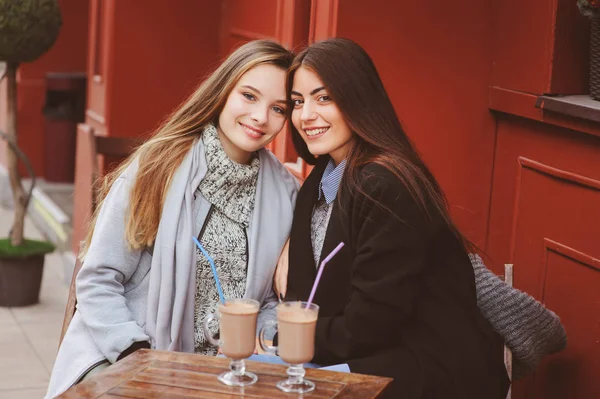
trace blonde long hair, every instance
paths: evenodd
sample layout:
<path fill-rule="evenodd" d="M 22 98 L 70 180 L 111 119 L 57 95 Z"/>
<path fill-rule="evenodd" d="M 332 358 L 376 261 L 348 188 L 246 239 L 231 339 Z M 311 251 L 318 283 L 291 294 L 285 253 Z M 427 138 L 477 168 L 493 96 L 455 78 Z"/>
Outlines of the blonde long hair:
<path fill-rule="evenodd" d="M 138 249 L 151 246 L 155 240 L 164 202 L 172 177 L 197 137 L 201 135 L 204 126 L 212 122 L 216 123 L 218 117 L 235 85 L 244 73 L 261 64 L 271 64 L 287 70 L 293 59 L 293 54 L 277 43 L 269 40 L 257 40 L 245 44 L 236 50 L 196 89 L 194 93 L 177 108 L 154 133 L 151 138 L 139 147 L 117 168 L 105 176 L 99 190 L 97 206 L 91 219 L 87 235 L 80 248 L 79 258 L 83 259 L 89 248 L 100 208 L 115 180 L 138 158 L 139 165 L 135 181 L 131 190 L 126 217 L 125 237 L 131 249 Z"/>

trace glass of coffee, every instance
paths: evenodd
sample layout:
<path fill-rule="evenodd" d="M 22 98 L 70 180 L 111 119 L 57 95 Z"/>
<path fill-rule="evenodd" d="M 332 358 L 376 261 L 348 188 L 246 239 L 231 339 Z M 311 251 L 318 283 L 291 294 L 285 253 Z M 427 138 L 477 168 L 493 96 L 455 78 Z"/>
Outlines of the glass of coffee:
<path fill-rule="evenodd" d="M 266 352 L 278 354 L 289 366 L 287 370 L 288 379 L 277 382 L 277 387 L 284 392 L 295 393 L 305 393 L 313 391 L 315 387 L 314 383 L 304 379 L 305 371 L 303 364 L 311 361 L 314 356 L 315 340 L 315 331 L 319 308 L 316 304 L 298 301 L 294 302 L 289 301 L 279 304 L 276 309 L 277 323 L 269 320 L 261 329 L 259 336 L 261 346 Z M 268 328 L 276 328 L 278 332 L 278 346 L 270 346 L 265 343 L 264 334 Z"/>
<path fill-rule="evenodd" d="M 254 373 L 246 372 L 245 359 L 252 355 L 255 349 L 257 318 L 260 306 L 257 301 L 249 299 L 232 299 L 218 304 L 217 313 L 208 315 L 204 321 L 203 327 L 205 336 L 212 345 L 220 347 L 223 354 L 230 359 L 230 371 L 221 374 L 217 377 L 221 382 L 229 386 L 247 386 L 255 383 L 258 378 Z M 213 338 L 208 327 L 209 323 L 216 318 L 219 322 L 220 337 L 218 341 Z"/>

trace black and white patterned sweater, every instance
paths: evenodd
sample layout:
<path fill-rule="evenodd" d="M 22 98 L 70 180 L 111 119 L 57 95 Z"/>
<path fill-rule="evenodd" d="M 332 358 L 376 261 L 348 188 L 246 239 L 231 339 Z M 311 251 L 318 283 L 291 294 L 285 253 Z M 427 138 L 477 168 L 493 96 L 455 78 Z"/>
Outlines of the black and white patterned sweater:
<path fill-rule="evenodd" d="M 217 130 L 214 126 L 209 126 L 204 130 L 202 138 L 204 142 L 208 171 L 197 190 L 212 204 L 199 237 L 200 242 L 214 260 L 225 298 L 243 298 L 246 286 L 248 254 L 247 230 L 254 205 L 259 166 L 259 157 L 254 155 L 249 165 L 240 164 L 233 161 L 227 156 L 221 144 Z M 197 266 L 195 304 L 195 352 L 208 355 L 215 355 L 218 349 L 210 345 L 205 336 L 202 326 L 207 315 L 215 312 L 219 299 L 210 264 L 204 256 L 197 249 Z M 215 322 L 210 328 L 212 335 L 217 336 L 218 327 Z"/>

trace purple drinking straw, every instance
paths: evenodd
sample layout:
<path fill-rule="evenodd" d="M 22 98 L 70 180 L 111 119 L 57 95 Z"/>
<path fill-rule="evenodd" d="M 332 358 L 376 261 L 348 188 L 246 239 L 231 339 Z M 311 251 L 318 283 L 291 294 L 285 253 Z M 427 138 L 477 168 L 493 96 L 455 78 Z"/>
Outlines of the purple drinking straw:
<path fill-rule="evenodd" d="M 321 262 L 320 268 L 317 275 L 314 283 L 312 289 L 310 296 L 307 303 L 307 309 L 309 306 L 312 302 L 323 271 L 324 269 L 325 264 L 333 258 L 341 249 L 344 245 L 345 244 L 341 241 L 336 248 Z"/>

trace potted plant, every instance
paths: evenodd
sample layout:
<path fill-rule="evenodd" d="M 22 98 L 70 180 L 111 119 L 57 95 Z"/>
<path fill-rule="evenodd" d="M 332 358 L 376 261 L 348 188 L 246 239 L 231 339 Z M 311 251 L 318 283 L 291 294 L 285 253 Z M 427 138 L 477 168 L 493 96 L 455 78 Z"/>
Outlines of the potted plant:
<path fill-rule="evenodd" d="M 0 80 L 6 79 L 7 95 L 6 131 L 0 134 L 7 143 L 7 159 L 9 178 L 13 196 L 14 212 L 14 219 L 8 238 L 0 240 L 0 306 L 22 306 L 32 304 L 38 301 L 45 254 L 54 251 L 53 245 L 47 242 L 24 239 L 24 219 L 35 182 L 35 175 L 27 158 L 19 149 L 17 145 L 17 70 L 20 63 L 34 61 L 47 51 L 54 43 L 63 24 L 59 6 L 56 0 L 0 0 L 0 60 L 5 63 L 4 73 Z M 18 159 L 23 160 L 32 179 L 32 184 L 27 192 L 23 189 L 18 168 Z"/>
<path fill-rule="evenodd" d="M 600 0 L 578 0 L 577 5 L 581 13 L 585 16 L 591 19 L 590 53 L 590 67 L 589 84 L 590 96 L 595 100 L 600 101 Z"/>

